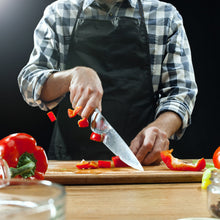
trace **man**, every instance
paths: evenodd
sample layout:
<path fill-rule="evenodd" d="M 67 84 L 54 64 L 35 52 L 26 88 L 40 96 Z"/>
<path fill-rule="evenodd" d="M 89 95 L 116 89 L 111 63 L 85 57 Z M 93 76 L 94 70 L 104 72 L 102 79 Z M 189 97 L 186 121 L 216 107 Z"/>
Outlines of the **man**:
<path fill-rule="evenodd" d="M 49 154 L 49 159 L 110 159 L 111 154 L 108 149 L 101 144 L 89 140 L 90 129 L 81 129 L 76 126 L 74 121 L 67 116 L 67 108 L 83 107 L 79 114 L 82 118 L 91 116 L 95 108 L 98 108 L 128 144 L 140 162 L 144 165 L 156 164 L 161 161 L 160 152 L 169 148 L 169 138 L 181 138 L 186 128 L 190 123 L 197 92 L 197 88 L 192 65 L 190 49 L 183 25 L 182 19 L 175 7 L 170 4 L 155 0 L 59 0 L 48 6 L 34 33 L 34 48 L 28 63 L 19 74 L 18 81 L 21 92 L 26 102 L 33 106 L 38 106 L 43 110 L 52 109 L 59 104 L 56 122 L 51 142 Z"/>

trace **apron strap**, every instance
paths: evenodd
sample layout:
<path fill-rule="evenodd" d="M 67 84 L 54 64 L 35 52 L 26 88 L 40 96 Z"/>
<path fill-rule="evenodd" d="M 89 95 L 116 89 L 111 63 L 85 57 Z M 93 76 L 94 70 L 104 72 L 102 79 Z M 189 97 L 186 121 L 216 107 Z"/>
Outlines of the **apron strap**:
<path fill-rule="evenodd" d="M 138 0 L 139 10 L 139 11 L 141 18 L 141 30 L 143 31 L 141 31 L 143 39 L 145 39 L 145 44 L 147 53 L 150 54 L 149 43 L 149 37 L 146 26 L 145 22 L 144 13 L 143 6 L 141 2 L 141 0 Z M 150 56 L 147 56 L 146 60 L 147 62 L 146 61 L 146 66 L 145 66 L 148 72 L 149 71 L 151 74 L 151 63 Z"/>

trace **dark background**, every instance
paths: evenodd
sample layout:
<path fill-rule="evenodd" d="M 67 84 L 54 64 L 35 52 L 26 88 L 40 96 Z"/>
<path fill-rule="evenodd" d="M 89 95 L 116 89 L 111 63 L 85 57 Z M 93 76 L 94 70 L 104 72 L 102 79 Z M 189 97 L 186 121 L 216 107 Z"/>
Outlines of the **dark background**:
<path fill-rule="evenodd" d="M 27 62 L 33 46 L 33 32 L 47 5 L 53 2 L 52 0 L 0 0 L 0 92 L 1 96 L 0 109 L 0 139 L 12 133 L 23 132 L 31 134 L 37 140 L 38 144 L 42 146 L 47 150 L 48 147 L 53 125 L 49 120 L 46 113 L 37 108 L 30 107 L 24 101 L 18 89 L 17 80 L 18 73 Z M 172 147 L 175 148 L 174 155 L 180 158 L 196 158 L 203 157 L 210 158 L 215 150 L 220 144 L 220 120 L 218 111 L 220 96 L 218 87 L 217 56 L 217 49 L 219 37 L 217 31 L 219 24 L 217 26 L 217 1 L 209 1 L 210 3 L 195 0 L 191 3 L 193 1 L 179 0 L 166 1 L 174 4 L 183 17 L 185 27 L 191 47 L 196 78 L 199 89 L 196 105 L 192 117 L 192 124 L 187 130 L 183 138 L 176 143 L 172 143 Z"/>

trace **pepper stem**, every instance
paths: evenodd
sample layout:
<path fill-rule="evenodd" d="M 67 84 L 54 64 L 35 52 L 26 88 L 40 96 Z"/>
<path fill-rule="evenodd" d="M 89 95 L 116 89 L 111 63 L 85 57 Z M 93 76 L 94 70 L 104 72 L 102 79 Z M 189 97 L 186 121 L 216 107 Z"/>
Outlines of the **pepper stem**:
<path fill-rule="evenodd" d="M 23 177 L 23 178 L 27 178 L 33 176 L 34 176 L 36 167 L 36 160 L 32 154 L 26 152 L 20 156 L 19 161 L 17 167 L 17 168 L 10 167 L 10 171 L 11 175 L 12 178 L 17 176 L 19 175 Z"/>

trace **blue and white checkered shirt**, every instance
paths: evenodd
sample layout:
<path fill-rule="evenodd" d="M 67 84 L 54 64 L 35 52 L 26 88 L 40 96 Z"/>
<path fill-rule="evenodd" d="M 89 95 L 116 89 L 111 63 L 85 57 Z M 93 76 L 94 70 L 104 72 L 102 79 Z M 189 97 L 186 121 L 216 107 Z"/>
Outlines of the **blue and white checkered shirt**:
<path fill-rule="evenodd" d="M 171 111 L 175 112 L 182 118 L 183 124 L 181 131 L 178 131 L 175 137 L 181 137 L 185 129 L 191 122 L 191 116 L 195 102 L 197 91 L 197 86 L 195 80 L 190 48 L 184 28 L 182 18 L 174 6 L 170 4 L 156 0 L 141 0 L 143 5 L 145 22 L 149 37 L 151 61 L 152 80 L 154 92 L 160 94 L 157 103 L 156 116 L 164 111 Z M 69 42 L 67 39 L 71 37 L 78 10 L 82 0 L 57 0 L 46 8 L 43 16 L 36 28 L 34 34 L 34 48 L 27 64 L 21 71 L 18 77 L 18 83 L 22 94 L 26 102 L 32 106 L 37 106 L 46 111 L 53 108 L 58 105 L 62 98 L 46 103 L 40 100 L 40 95 L 43 84 L 52 73 L 65 70 L 65 60 L 68 52 Z M 109 7 L 93 0 L 84 0 L 82 15 L 87 18 L 106 19 L 110 19 L 115 16 L 123 16 L 140 18 L 137 0 L 128 0 L 127 8 L 121 7 L 121 4 L 117 3 Z"/>

